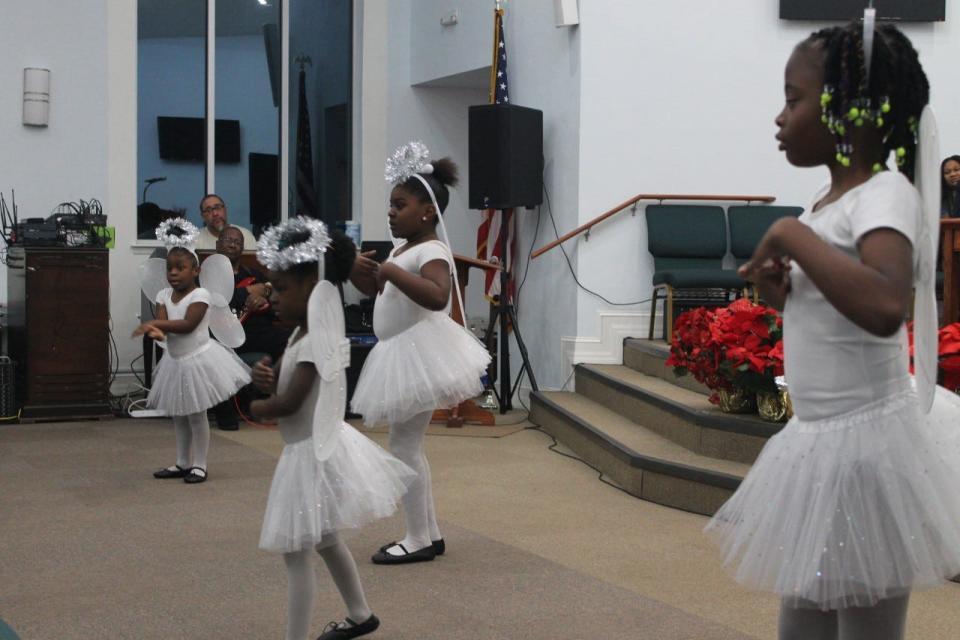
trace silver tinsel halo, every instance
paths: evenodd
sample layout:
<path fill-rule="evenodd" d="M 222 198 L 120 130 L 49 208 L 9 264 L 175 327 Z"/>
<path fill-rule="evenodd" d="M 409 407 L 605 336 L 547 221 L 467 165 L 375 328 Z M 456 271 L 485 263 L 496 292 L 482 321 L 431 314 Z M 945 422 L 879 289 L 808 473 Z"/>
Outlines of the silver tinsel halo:
<path fill-rule="evenodd" d="M 411 141 L 397 149 L 386 161 L 385 176 L 387 182 L 394 184 L 403 184 L 416 173 L 425 174 L 433 173 L 433 166 L 428 162 L 429 151 L 422 141 Z"/>
<path fill-rule="evenodd" d="M 303 216 L 298 216 L 264 231 L 258 242 L 257 251 L 258 261 L 272 271 L 285 271 L 297 264 L 319 261 L 332 242 L 325 225 L 321 221 Z M 304 241 L 289 245 L 285 238 L 297 233 L 307 233 L 310 237 Z"/>
<path fill-rule="evenodd" d="M 180 247 L 193 251 L 195 244 L 200 232 L 196 226 L 184 218 L 170 218 L 162 222 L 156 229 L 156 236 L 158 240 L 162 241 L 167 248 Z M 182 232 L 179 234 L 173 232 L 174 229 L 178 229 Z"/>

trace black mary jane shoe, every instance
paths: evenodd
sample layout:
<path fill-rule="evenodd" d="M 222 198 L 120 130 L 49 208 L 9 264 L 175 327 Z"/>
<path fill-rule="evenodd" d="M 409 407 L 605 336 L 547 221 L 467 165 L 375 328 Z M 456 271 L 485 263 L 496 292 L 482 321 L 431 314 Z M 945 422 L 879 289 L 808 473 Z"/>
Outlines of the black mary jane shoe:
<path fill-rule="evenodd" d="M 185 471 L 184 482 L 190 484 L 202 483 L 206 481 L 208 476 L 206 470 L 200 467 L 191 467 Z"/>
<path fill-rule="evenodd" d="M 393 542 L 383 546 L 378 552 L 373 555 L 371 559 L 374 564 L 389 565 L 405 564 L 410 563 L 431 561 L 435 559 L 436 555 L 433 545 L 428 546 L 412 552 L 408 551 L 403 545 L 397 542 Z M 404 552 L 403 555 L 396 555 L 390 554 L 387 550 L 395 546 L 398 547 Z"/>
<path fill-rule="evenodd" d="M 348 617 L 345 620 L 346 625 L 338 622 L 332 622 L 327 625 L 322 633 L 316 640 L 346 640 L 362 636 L 373 632 L 380 626 L 380 620 L 372 614 L 364 623 L 356 623 Z"/>
<path fill-rule="evenodd" d="M 178 465 L 173 465 L 175 466 L 161 469 L 153 473 L 153 477 L 159 479 L 164 479 L 183 478 L 188 474 L 188 469 L 183 468 Z"/>
<path fill-rule="evenodd" d="M 432 546 L 436 556 L 444 555 L 446 546 L 443 538 L 432 541 Z"/>

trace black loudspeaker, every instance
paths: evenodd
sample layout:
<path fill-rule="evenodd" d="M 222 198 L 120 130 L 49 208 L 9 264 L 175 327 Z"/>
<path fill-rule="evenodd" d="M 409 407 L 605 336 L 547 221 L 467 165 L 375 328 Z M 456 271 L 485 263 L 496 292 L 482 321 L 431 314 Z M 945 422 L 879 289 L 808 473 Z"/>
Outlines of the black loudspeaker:
<path fill-rule="evenodd" d="M 506 104 L 470 106 L 469 110 L 469 208 L 474 209 L 504 209 L 516 207 L 533 207 L 542 203 L 543 181 L 543 115 L 541 110 Z"/>

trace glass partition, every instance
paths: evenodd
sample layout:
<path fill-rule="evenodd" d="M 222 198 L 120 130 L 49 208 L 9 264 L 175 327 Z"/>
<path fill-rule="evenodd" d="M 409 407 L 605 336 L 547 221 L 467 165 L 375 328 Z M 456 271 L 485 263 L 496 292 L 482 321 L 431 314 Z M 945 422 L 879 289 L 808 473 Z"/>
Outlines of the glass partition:
<path fill-rule="evenodd" d="M 331 225 L 351 219 L 351 175 L 352 38 L 353 2 L 344 0 L 289 0 L 289 123 L 288 193 L 290 214 L 303 213 L 313 214 Z"/>
<path fill-rule="evenodd" d="M 279 221 L 280 77 L 280 0 L 216 0 L 215 13 L 216 32 L 215 41 L 215 189 L 226 205 L 228 223 L 245 227 L 258 235 L 262 229 Z"/>
<path fill-rule="evenodd" d="M 198 203 L 205 186 L 205 133 L 204 122 L 206 103 L 206 0 L 138 0 L 138 174 L 139 193 L 137 215 L 137 231 L 139 239 L 155 239 L 154 229 L 167 216 L 185 215 L 195 223 L 200 224 Z"/>

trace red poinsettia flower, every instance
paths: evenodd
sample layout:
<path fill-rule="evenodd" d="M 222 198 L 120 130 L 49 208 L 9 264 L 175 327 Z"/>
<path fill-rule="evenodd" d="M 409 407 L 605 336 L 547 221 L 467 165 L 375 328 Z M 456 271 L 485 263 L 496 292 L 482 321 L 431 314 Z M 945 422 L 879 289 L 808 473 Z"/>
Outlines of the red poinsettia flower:
<path fill-rule="evenodd" d="M 701 308 L 686 312 L 678 318 L 671 346 L 671 355 L 667 362 L 679 376 L 688 373 L 713 390 L 743 387 L 753 390 L 776 390 L 775 377 L 783 374 L 782 319 L 774 309 L 754 304 L 746 299 L 740 299 L 726 307 L 713 311 Z"/>

